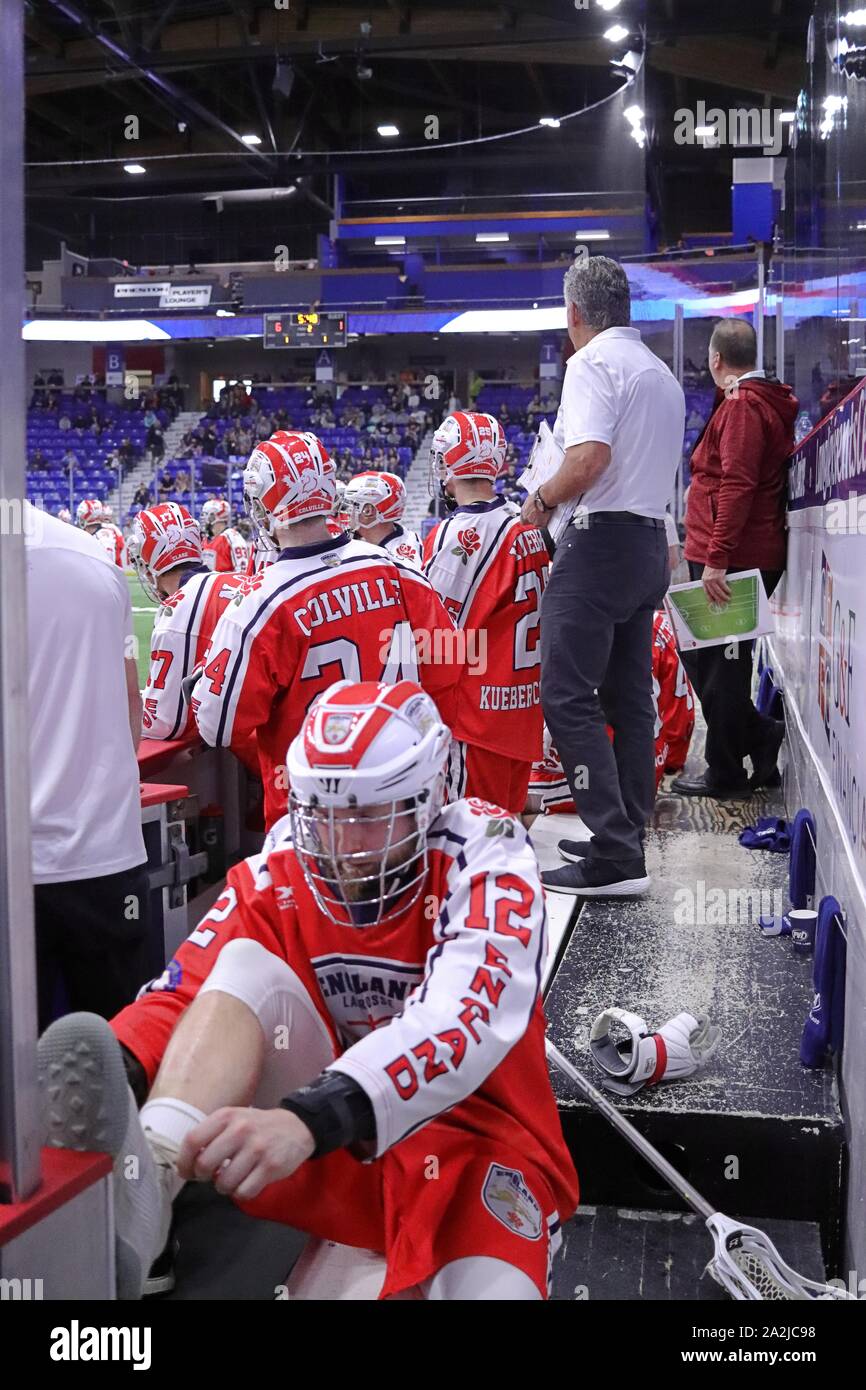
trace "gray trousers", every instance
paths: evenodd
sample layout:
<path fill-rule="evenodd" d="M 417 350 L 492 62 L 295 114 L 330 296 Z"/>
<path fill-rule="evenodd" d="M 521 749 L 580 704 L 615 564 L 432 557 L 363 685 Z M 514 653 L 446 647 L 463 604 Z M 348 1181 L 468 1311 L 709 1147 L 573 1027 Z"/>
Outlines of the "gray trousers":
<path fill-rule="evenodd" d="M 654 611 L 661 603 L 669 582 L 668 548 L 663 521 L 653 526 L 603 519 L 586 527 L 570 527 L 556 554 L 542 604 L 541 635 L 542 663 L 541 690 L 544 715 L 580 815 L 593 834 L 593 857 L 623 863 L 642 857 L 642 837 L 655 800 L 654 744 L 655 712 L 652 691 L 652 631 Z M 612 746 L 605 728 L 609 722 L 616 735 Z"/>

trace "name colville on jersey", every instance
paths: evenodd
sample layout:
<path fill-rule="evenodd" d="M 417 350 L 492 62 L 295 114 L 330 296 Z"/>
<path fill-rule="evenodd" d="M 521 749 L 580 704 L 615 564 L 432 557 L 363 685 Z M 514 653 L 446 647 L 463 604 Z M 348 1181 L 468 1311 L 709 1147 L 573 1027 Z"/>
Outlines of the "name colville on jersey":
<path fill-rule="evenodd" d="M 306 605 L 293 611 L 293 617 L 305 636 L 309 637 L 313 629 L 355 614 L 368 612 L 395 606 L 400 603 L 400 585 L 397 577 L 381 577 L 349 583 L 332 588 L 312 597 Z"/>

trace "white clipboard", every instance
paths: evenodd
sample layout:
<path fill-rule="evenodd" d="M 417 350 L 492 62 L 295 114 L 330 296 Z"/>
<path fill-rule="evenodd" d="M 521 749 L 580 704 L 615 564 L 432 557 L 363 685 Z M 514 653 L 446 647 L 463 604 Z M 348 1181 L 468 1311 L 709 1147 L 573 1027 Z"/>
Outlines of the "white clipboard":
<path fill-rule="evenodd" d="M 529 494 L 534 492 L 557 473 L 564 459 L 564 451 L 555 439 L 547 421 L 542 421 L 526 468 L 517 480 L 518 485 Z M 571 522 L 577 504 L 573 500 L 556 506 L 545 526 L 556 545 Z"/>

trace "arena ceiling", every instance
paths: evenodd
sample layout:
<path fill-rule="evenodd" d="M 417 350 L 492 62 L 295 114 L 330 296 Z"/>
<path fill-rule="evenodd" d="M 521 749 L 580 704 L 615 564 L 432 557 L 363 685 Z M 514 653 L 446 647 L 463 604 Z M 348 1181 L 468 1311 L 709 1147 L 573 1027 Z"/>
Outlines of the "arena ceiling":
<path fill-rule="evenodd" d="M 623 83 L 610 61 L 626 47 L 641 48 L 641 29 L 647 40 L 646 94 L 649 162 L 668 221 L 667 236 L 715 227 L 727 211 L 730 159 L 675 145 L 673 111 L 702 99 L 714 105 L 794 105 L 803 75 L 809 0 L 625 0 L 608 10 L 594 0 L 581 10 L 570 0 L 497 3 L 493 0 L 428 0 L 424 3 L 274 0 L 30 0 L 26 3 L 28 158 L 31 242 L 48 254 L 60 237 L 82 253 L 109 254 L 103 229 L 113 227 L 111 255 L 128 211 L 138 217 L 145 197 L 165 230 L 185 220 L 184 205 L 223 195 L 255 219 L 255 203 L 289 187 L 298 192 L 285 216 L 307 232 L 326 230 L 333 207 L 335 174 L 345 175 L 357 196 L 382 196 L 381 123 L 397 125 L 401 135 L 389 143 L 386 182 L 392 191 L 436 195 L 461 187 L 504 188 L 506 169 L 513 185 L 523 162 L 526 187 L 604 188 L 601 152 L 570 143 L 566 175 L 498 142 L 470 145 L 451 158 L 422 147 L 425 118 L 434 113 L 448 142 L 502 133 L 597 102 Z M 603 34 L 616 22 L 632 32 L 617 48 Z M 146 167 L 141 179 L 124 171 L 124 162 Z"/>

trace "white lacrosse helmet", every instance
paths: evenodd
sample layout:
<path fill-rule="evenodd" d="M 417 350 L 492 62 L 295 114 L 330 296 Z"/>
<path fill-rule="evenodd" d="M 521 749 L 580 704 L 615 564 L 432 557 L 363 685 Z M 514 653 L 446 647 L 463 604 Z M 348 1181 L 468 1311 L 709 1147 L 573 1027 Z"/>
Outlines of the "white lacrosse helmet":
<path fill-rule="evenodd" d="M 386 522 L 397 522 L 403 514 L 406 502 L 406 491 L 404 483 L 398 475 L 386 472 L 371 471 L 358 474 L 351 479 L 345 490 L 344 507 L 348 515 L 350 528 L 355 531 L 361 526 L 371 526 Z M 369 508 L 374 510 L 363 519 L 365 511 Z"/>
<path fill-rule="evenodd" d="M 332 511 L 336 488 L 336 470 L 324 446 L 311 432 L 280 432 L 280 443 L 272 439 L 256 445 L 245 468 L 243 480 L 245 508 L 264 545 L 272 549 L 277 548 L 276 529 L 316 516 L 327 517 Z"/>
<path fill-rule="evenodd" d="M 97 498 L 86 498 L 79 503 L 76 512 L 76 521 L 78 526 L 86 530 L 92 527 L 96 528 L 103 524 L 103 503 Z"/>
<path fill-rule="evenodd" d="M 497 419 L 491 415 L 478 412 L 458 411 L 445 418 L 435 432 L 432 441 L 430 459 L 430 492 L 435 494 L 435 485 L 455 479 L 484 479 L 494 482 L 504 467 L 506 444 L 504 433 Z"/>
<path fill-rule="evenodd" d="M 140 512 L 135 517 L 127 544 L 127 551 L 143 588 L 150 598 L 158 603 L 162 602 L 157 585 L 158 578 L 163 573 L 183 565 L 196 565 L 202 563 L 202 546 L 200 528 L 186 507 L 178 503 L 168 502 Z"/>
<path fill-rule="evenodd" d="M 230 523 L 231 519 L 231 510 L 227 500 L 216 498 L 207 500 L 203 505 L 200 516 L 200 525 L 209 536 L 214 525 L 221 522 Z"/>
<path fill-rule="evenodd" d="M 444 804 L 446 766 L 452 737 L 431 698 L 415 683 L 406 679 L 395 686 L 342 680 L 332 685 L 315 701 L 288 752 L 289 806 L 295 851 L 317 905 L 333 923 L 358 927 L 375 927 L 404 913 L 421 896 L 428 870 L 427 831 Z"/>
<path fill-rule="evenodd" d="M 107 502 L 102 502 L 102 523 L 105 525 L 114 525 L 114 515 L 112 506 Z"/>

